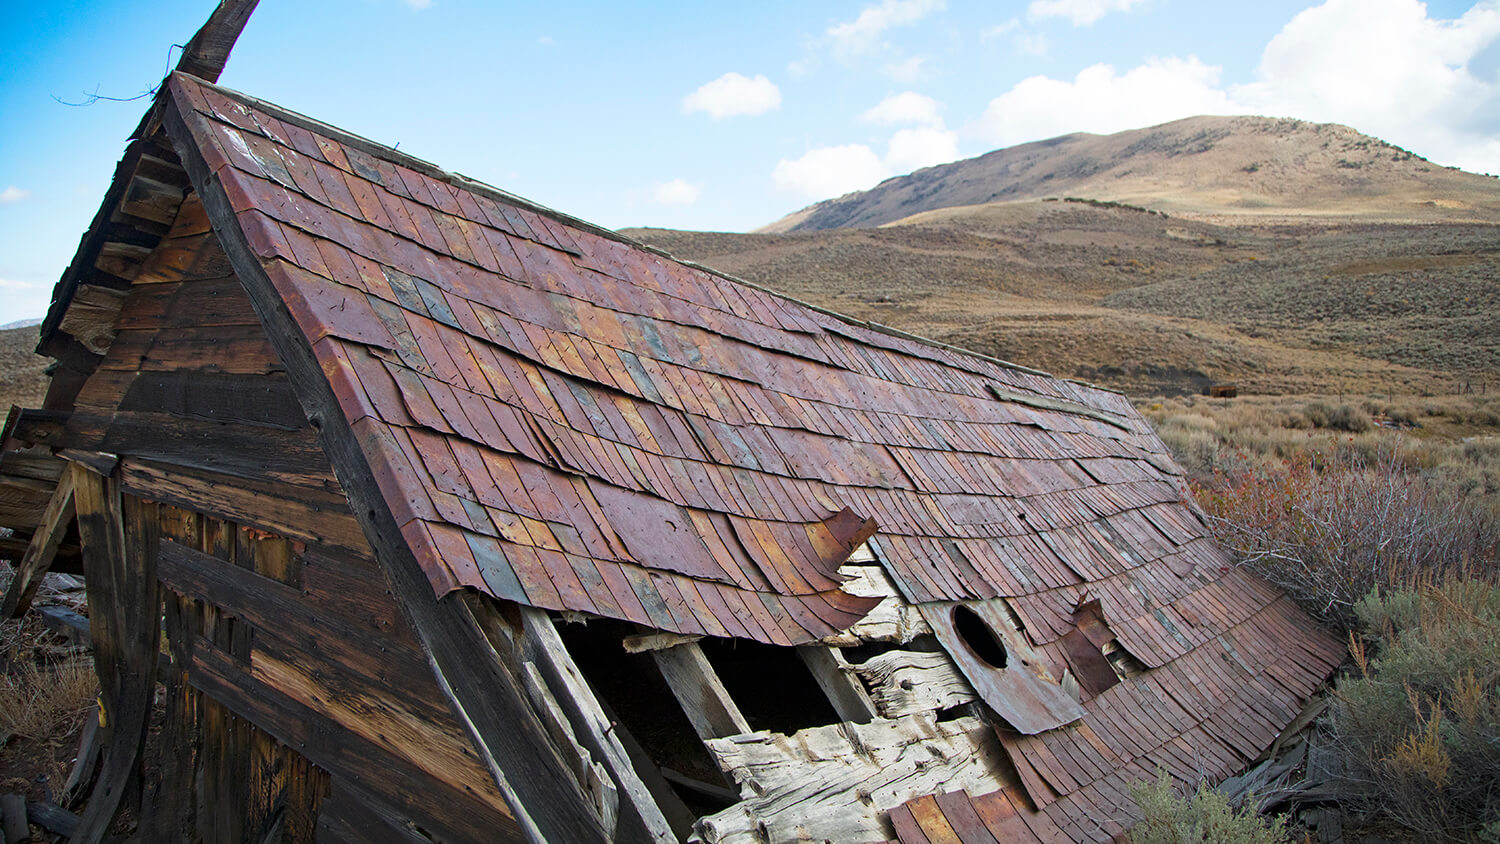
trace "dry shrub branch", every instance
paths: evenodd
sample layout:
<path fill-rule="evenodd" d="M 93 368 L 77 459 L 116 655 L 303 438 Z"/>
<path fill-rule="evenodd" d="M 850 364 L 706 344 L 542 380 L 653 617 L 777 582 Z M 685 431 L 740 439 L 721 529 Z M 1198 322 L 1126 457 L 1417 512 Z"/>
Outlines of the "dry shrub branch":
<path fill-rule="evenodd" d="M 1383 443 L 1371 453 L 1349 448 L 1328 447 L 1295 452 L 1278 462 L 1238 461 L 1235 469 L 1218 469 L 1210 482 L 1198 484 L 1195 492 L 1212 519 L 1221 540 L 1253 569 L 1288 592 L 1313 614 L 1346 630 L 1354 623 L 1354 606 L 1376 587 L 1390 588 L 1427 579 L 1445 580 L 1478 572 L 1495 572 L 1500 558 L 1500 516 L 1491 500 L 1469 494 L 1414 470 L 1401 459 L 1400 442 Z"/>

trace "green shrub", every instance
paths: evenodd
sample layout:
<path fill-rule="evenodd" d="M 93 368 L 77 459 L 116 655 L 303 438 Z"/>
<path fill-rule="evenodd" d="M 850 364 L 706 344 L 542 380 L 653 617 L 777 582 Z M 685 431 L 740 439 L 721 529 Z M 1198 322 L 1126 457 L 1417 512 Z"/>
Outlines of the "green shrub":
<path fill-rule="evenodd" d="M 1339 430 L 1355 433 L 1362 433 L 1374 427 L 1369 415 L 1346 403 L 1332 405 L 1322 402 L 1312 402 L 1305 406 L 1303 414 L 1315 427 Z"/>
<path fill-rule="evenodd" d="M 1373 592 L 1355 608 L 1365 639 L 1352 641 L 1360 674 L 1339 682 L 1330 727 L 1343 790 L 1355 807 L 1390 819 L 1428 840 L 1500 841 L 1500 648 L 1500 587 L 1484 580 L 1456 580 L 1441 585 Z"/>
<path fill-rule="evenodd" d="M 1202 785 L 1190 796 L 1180 797 L 1175 793 L 1170 776 L 1163 769 L 1154 783 L 1141 782 L 1130 787 L 1131 795 L 1143 813 L 1143 818 L 1131 830 L 1129 839 L 1132 844 L 1280 844 L 1289 840 L 1285 827 L 1285 819 L 1269 820 L 1257 816 L 1248 807 L 1237 810 L 1231 808 L 1225 796 Z"/>

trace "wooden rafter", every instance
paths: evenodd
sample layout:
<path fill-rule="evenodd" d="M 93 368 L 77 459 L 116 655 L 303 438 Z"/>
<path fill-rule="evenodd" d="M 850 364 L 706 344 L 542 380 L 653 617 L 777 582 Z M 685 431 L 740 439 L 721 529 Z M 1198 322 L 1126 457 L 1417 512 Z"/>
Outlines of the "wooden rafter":
<path fill-rule="evenodd" d="M 65 471 L 59 478 L 58 485 L 43 514 L 42 519 L 15 571 L 13 579 L 0 604 L 0 618 L 20 618 L 30 606 L 44 576 L 50 567 L 60 544 L 75 516 L 74 478 L 71 472 Z"/>

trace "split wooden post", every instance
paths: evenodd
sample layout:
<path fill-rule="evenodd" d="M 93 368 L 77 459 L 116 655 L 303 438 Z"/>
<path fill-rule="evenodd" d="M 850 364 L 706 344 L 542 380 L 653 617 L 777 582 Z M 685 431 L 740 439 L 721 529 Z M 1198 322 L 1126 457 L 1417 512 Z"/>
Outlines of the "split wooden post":
<path fill-rule="evenodd" d="M 829 700 L 841 720 L 854 723 L 867 723 L 877 717 L 878 711 L 873 701 L 859 679 L 852 674 L 848 664 L 836 648 L 820 644 L 811 644 L 798 647 L 798 653 Z"/>
<path fill-rule="evenodd" d="M 49 569 L 64 535 L 75 516 L 74 480 L 71 472 L 64 470 L 23 557 L 16 569 L 13 580 L 0 605 L 0 618 L 20 618 L 30 606 L 44 576 Z"/>
<path fill-rule="evenodd" d="M 640 825 L 627 838 L 638 841 L 643 833 L 646 840 L 666 842 L 676 840 L 670 824 L 632 764 L 626 749 L 614 734 L 612 721 L 606 716 L 582 674 L 568 652 L 550 617 L 543 611 L 529 607 L 521 607 L 525 635 L 524 647 L 526 659 L 536 664 L 573 726 L 579 739 L 598 762 L 605 766 L 622 797 L 620 820 L 622 826 Z"/>
<path fill-rule="evenodd" d="M 156 564 L 159 527 L 156 504 L 121 495 L 118 478 L 101 476 L 79 463 L 71 468 L 86 578 L 96 669 L 100 680 L 105 751 L 102 771 L 73 840 L 90 844 L 102 840 L 136 775 L 147 730 L 156 678 L 161 616 Z"/>
<path fill-rule="evenodd" d="M 699 736 L 705 740 L 749 733 L 753 730 L 728 693 L 699 645 L 695 641 L 651 652 L 664 678 Z"/>

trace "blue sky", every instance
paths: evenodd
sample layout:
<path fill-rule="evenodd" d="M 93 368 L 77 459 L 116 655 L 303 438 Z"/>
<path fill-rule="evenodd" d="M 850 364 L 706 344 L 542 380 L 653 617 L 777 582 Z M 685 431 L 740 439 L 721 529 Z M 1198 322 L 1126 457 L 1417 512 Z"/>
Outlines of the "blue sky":
<path fill-rule="evenodd" d="M 1444 163 L 1500 173 L 1500 0 L 1348 0 L 1221 3 L 1181 0 L 842 0 L 838 2 L 501 4 L 460 0 L 261 0 L 220 82 L 602 225 L 748 230 L 818 200 L 923 166 L 1074 131 L 1112 132 L 1202 113 L 1256 113 L 1346 123 Z M 0 323 L 39 316 L 93 214 L 145 101 L 68 107 L 91 93 L 125 98 L 151 89 L 214 5 L 213 0 L 153 0 L 146 15 L 140 2 L 7 2 L 0 56 Z"/>

